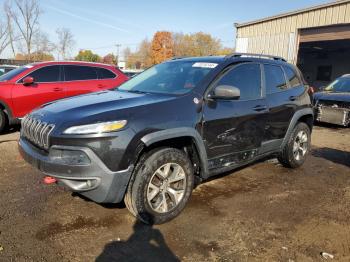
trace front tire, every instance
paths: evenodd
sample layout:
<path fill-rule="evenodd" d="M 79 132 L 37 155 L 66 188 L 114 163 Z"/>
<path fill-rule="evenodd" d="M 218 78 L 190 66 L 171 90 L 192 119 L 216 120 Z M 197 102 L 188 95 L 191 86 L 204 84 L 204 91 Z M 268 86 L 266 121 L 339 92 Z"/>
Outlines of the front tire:
<path fill-rule="evenodd" d="M 176 217 L 184 208 L 190 197 L 193 188 L 194 180 L 192 164 L 187 155 L 181 150 L 173 148 L 164 148 L 154 150 L 142 156 L 134 171 L 133 175 L 129 184 L 125 199 L 125 203 L 130 212 L 136 217 L 145 223 L 150 224 L 161 224 L 169 221 Z"/>
<path fill-rule="evenodd" d="M 309 126 L 303 122 L 299 122 L 294 128 L 290 136 L 288 141 L 282 150 L 278 158 L 279 162 L 284 166 L 290 168 L 297 168 L 301 166 L 305 161 L 308 153 L 310 149 L 311 141 L 311 132 Z"/>
<path fill-rule="evenodd" d="M 8 125 L 8 120 L 6 115 L 4 111 L 0 109 L 0 134 L 1 134 L 7 129 Z"/>

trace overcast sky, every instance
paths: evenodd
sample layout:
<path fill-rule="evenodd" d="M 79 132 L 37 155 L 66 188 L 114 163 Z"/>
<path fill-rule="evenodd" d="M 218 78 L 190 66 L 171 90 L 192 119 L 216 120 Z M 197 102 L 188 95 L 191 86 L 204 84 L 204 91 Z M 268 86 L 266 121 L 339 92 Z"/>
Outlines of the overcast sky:
<path fill-rule="evenodd" d="M 40 28 L 49 35 L 51 41 L 56 41 L 55 29 L 59 27 L 66 27 L 71 29 L 76 41 L 75 54 L 80 49 L 91 49 L 100 55 L 104 55 L 110 52 L 117 53 L 116 44 L 121 44 L 121 50 L 128 46 L 133 50 L 142 39 L 147 38 L 151 39 L 154 33 L 159 30 L 166 30 L 186 33 L 202 31 L 207 32 L 220 39 L 223 45 L 230 47 L 234 46 L 235 33 L 233 23 L 238 22 L 244 22 L 260 18 L 328 2 L 324 0 L 197 0 L 174 0 L 170 1 L 162 0 L 126 0 L 122 1 L 116 0 L 39 0 L 43 13 L 40 19 Z"/>

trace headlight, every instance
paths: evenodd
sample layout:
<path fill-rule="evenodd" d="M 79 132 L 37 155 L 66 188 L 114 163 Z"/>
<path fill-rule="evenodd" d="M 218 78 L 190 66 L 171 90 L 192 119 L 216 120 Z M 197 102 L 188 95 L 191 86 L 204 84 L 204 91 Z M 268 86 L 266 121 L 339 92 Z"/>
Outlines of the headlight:
<path fill-rule="evenodd" d="M 104 122 L 100 123 L 92 124 L 87 125 L 75 126 L 69 128 L 64 131 L 64 134 L 80 134 L 78 135 L 87 134 L 98 134 L 111 132 L 119 130 L 124 127 L 127 123 L 127 121 L 125 120 L 121 120 L 119 121 Z"/>

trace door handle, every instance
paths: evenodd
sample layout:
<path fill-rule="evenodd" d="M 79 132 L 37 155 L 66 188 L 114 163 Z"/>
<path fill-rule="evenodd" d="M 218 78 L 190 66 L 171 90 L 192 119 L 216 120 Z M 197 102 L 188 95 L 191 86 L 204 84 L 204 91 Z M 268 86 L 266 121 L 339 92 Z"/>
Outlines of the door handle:
<path fill-rule="evenodd" d="M 297 98 L 297 96 L 290 96 L 289 99 L 291 101 L 295 101 Z"/>
<path fill-rule="evenodd" d="M 263 111 L 267 110 L 267 106 L 265 105 L 258 105 L 253 108 L 254 111 L 259 111 L 257 112 L 262 111 Z"/>
<path fill-rule="evenodd" d="M 106 86 L 107 85 L 99 84 L 98 83 L 98 88 L 105 88 Z"/>
<path fill-rule="evenodd" d="M 58 92 L 59 91 L 63 91 L 63 88 L 57 87 L 53 88 L 53 91 Z"/>

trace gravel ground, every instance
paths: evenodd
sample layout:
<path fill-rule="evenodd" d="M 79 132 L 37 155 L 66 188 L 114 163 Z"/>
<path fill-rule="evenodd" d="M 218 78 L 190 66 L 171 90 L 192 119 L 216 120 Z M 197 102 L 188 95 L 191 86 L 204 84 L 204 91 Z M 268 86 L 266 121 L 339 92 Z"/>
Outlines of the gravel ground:
<path fill-rule="evenodd" d="M 315 127 L 313 134 L 313 149 L 304 166 L 296 170 L 285 169 L 273 159 L 243 168 L 231 174 L 226 174 L 204 183 L 196 188 L 188 205 L 179 217 L 169 223 L 158 226 L 146 226 L 135 221 L 123 204 L 113 205 L 99 205 L 75 195 L 55 185 L 47 186 L 42 184 L 40 173 L 32 168 L 20 158 L 17 148 L 18 131 L 0 136 L 0 261 L 178 261 L 322 261 L 321 252 L 327 252 L 334 255 L 333 261 L 350 261 L 350 130 L 329 126 Z"/>

